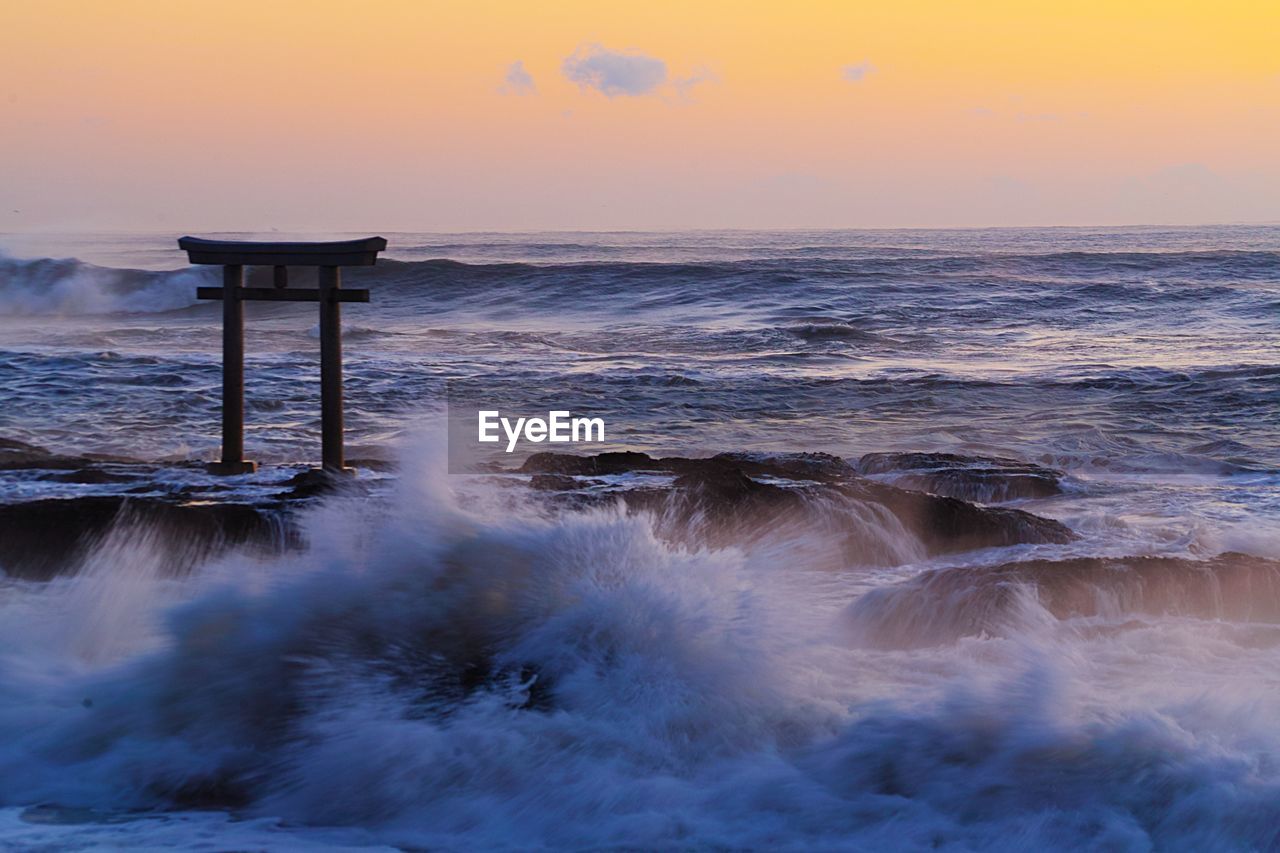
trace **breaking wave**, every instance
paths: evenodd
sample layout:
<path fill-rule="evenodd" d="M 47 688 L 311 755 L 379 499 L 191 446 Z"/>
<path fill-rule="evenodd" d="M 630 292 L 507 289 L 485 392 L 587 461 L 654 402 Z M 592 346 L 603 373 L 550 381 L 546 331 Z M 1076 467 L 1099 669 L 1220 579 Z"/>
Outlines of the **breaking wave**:
<path fill-rule="evenodd" d="M 1076 308 L 1087 314 L 1093 302 L 1128 301 L 1140 296 L 1197 305 L 1213 299 L 1232 301 L 1239 289 L 1280 280 L 1280 253 L 1269 251 L 1222 251 L 1214 252 L 1079 252 L 1022 254 L 981 252 L 947 255 L 882 252 L 851 257 L 806 255 L 692 262 L 616 261 L 466 263 L 449 259 L 380 260 L 376 268 L 347 270 L 351 281 L 376 282 L 402 299 L 469 300 L 475 307 L 503 305 L 518 291 L 522 304 L 535 307 L 588 307 L 625 298 L 631 307 L 644 311 L 683 305 L 739 311 L 743 295 L 756 294 L 764 306 L 791 307 L 776 297 L 802 287 L 837 297 L 865 287 L 913 292 L 924 283 L 1027 285 L 1053 288 L 1036 296 L 1042 309 Z M 88 314 L 168 311 L 194 304 L 194 286 L 212 283 L 217 270 L 196 268 L 165 271 L 131 270 L 97 266 L 75 259 L 17 259 L 0 254 L 0 307 L 22 314 Z M 789 332 L 806 339 L 861 339 L 868 331 L 837 317 L 795 322 L 784 316 Z"/>
<path fill-rule="evenodd" d="M 146 536 L 117 534 L 92 554 L 78 576 L 5 589 L 0 667 L 0 801 L 7 805 L 113 813 L 213 807 L 310 826 L 358 825 L 380 842 L 436 848 L 643 847 L 808 849 L 831 846 L 984 848 L 1017 841 L 1039 849 L 1271 847 L 1280 824 L 1280 742 L 1246 698 L 1164 699 L 1147 709 L 1078 692 L 1085 666 L 1056 639 L 1040 650 L 1033 630 L 1011 645 L 924 662 L 846 647 L 828 574 L 808 570 L 803 552 L 781 561 L 776 548 L 672 546 L 655 535 L 652 519 L 611 507 L 542 518 L 479 486 L 460 504 L 434 462 L 406 472 L 393 501 L 378 508 L 339 498 L 313 511 L 304 552 L 265 560 L 233 554 L 182 580 L 169 574 Z M 929 602 L 937 620 L 966 605 L 945 595 Z M 98 841 L 130 832 L 104 823 Z M 1123 662 L 1141 682 L 1142 660 Z"/>
<path fill-rule="evenodd" d="M 195 315 L 194 286 L 217 282 L 216 268 L 147 273 L 69 260 L 0 260 L 0 410 L 10 415 L 5 550 L 59 556 L 0 578 L 0 841 L 22 849 L 139 848 L 334 849 L 381 843 L 415 849 L 976 849 L 1259 850 L 1280 848 L 1280 697 L 1275 689 L 1280 626 L 1277 316 L 1280 300 L 1276 229 L 636 235 L 401 235 L 401 255 L 342 275 L 373 298 L 346 313 L 349 453 L 369 494 L 317 498 L 291 466 L 316 456 L 315 306 L 254 303 L 246 326 L 250 454 L 264 469 L 244 482 L 206 479 L 197 466 L 99 465 L 89 458 L 201 460 L 218 452 L 217 312 Z M 613 450 L 729 460 L 725 467 L 578 472 L 545 467 L 468 481 L 413 459 L 383 479 L 389 444 L 444 398 L 446 383 L 486 394 L 508 388 L 607 409 Z M 32 246 L 121 266 L 181 263 L 169 236 Z M 276 500 L 313 502 L 278 526 Z M 197 536 L 196 519 L 226 520 Z"/>
<path fill-rule="evenodd" d="M 176 270 L 163 272 L 100 267 L 74 259 L 17 259 L 0 254 L 0 313 L 15 315 L 79 315 L 164 312 L 188 307 L 196 303 L 196 286 L 214 283 L 216 271 L 209 268 Z"/>

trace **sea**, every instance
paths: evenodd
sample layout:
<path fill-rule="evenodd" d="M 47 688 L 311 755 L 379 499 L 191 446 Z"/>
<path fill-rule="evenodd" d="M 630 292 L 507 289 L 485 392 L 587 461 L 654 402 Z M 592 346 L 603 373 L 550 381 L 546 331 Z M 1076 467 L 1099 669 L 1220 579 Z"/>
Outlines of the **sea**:
<path fill-rule="evenodd" d="M 1144 574 L 1137 596 L 1109 589 L 1125 568 L 1093 573 L 1081 614 L 1054 611 L 1026 584 L 984 585 L 1018 601 L 978 632 L 931 631 L 973 604 L 971 589 L 918 584 L 922 577 L 971 578 L 1008 563 L 1167 557 L 1182 565 L 1234 554 L 1280 559 L 1280 226 L 394 234 L 376 267 L 344 269 L 344 287 L 369 289 L 370 302 L 343 305 L 348 457 L 386 480 L 379 500 L 337 496 L 305 510 L 306 547 L 275 555 L 223 552 L 181 575 L 166 570 L 144 532 L 106 539 L 78 572 L 43 582 L 0 577 L 0 849 L 375 850 L 1280 850 L 1280 619 L 1280 580 L 1257 584 L 1258 616 L 1215 605 L 1212 590 L 1163 609 L 1140 605 L 1163 580 Z M 815 543 L 781 536 L 734 545 L 666 541 L 646 516 L 611 508 L 549 510 L 534 493 L 516 510 L 479 476 L 451 473 L 445 418 L 450 394 L 513 393 L 576 401 L 606 421 L 605 441 L 576 451 L 635 450 L 658 455 L 828 453 L 856 463 L 865 453 L 912 452 L 1007 458 L 1061 472 L 1062 491 L 1006 504 L 1065 523 L 1076 539 L 899 561 L 813 558 Z M 100 454 L 182 466 L 217 457 L 220 441 L 221 305 L 196 299 L 196 286 L 221 284 L 218 268 L 189 266 L 172 233 L 0 234 L 0 437 L 65 454 Z M 318 315 L 314 303 L 253 302 L 246 309 L 246 451 L 261 473 L 225 481 L 227 500 L 320 455 Z M 412 677 L 460 633 L 515 667 L 466 695 L 436 694 Z M 111 484 L 54 484 L 0 471 L 0 503 L 90 494 Z M 857 622 L 917 595 L 904 642 L 867 642 Z M 359 234 L 202 234 L 223 239 L 341 239 Z M 536 670 L 553 683 L 545 703 L 525 703 Z"/>

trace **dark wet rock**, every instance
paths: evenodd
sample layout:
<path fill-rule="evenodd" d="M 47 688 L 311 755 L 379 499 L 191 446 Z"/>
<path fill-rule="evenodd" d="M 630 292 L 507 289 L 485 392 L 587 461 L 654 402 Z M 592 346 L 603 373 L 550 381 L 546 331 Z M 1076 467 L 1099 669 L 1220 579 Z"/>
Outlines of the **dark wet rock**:
<path fill-rule="evenodd" d="M 282 484 L 286 490 L 277 495 L 276 502 L 282 506 L 292 502 L 309 500 L 334 494 L 362 494 L 368 491 L 366 484 L 350 471 L 336 474 L 318 467 L 301 471 Z"/>
<path fill-rule="evenodd" d="M 665 473 L 677 475 L 705 472 L 717 467 L 730 466 L 749 475 L 803 480 L 834 481 L 854 476 L 858 473 L 842 458 L 824 453 L 722 453 L 709 458 L 697 459 L 681 457 L 653 457 L 644 453 L 627 451 L 623 452 L 607 452 L 589 456 L 552 452 L 543 452 L 530 455 L 519 470 L 523 473 L 544 473 L 568 475 L 613 475 L 631 473 Z"/>
<path fill-rule="evenodd" d="M 305 470 L 285 482 L 245 490 L 245 486 L 206 476 L 201 462 L 143 463 L 105 456 L 63 457 L 14 439 L 0 439 L 0 470 L 10 479 L 41 491 L 40 499 L 0 504 L 0 571 L 33 580 L 80 570 L 83 556 L 110 534 L 125 532 L 145 538 L 149 546 L 161 550 L 175 572 L 183 571 L 220 549 L 246 545 L 275 548 L 299 544 L 299 535 L 291 520 L 294 511 L 311 501 L 334 493 L 366 494 L 374 487 L 356 477 L 333 477 L 316 470 Z"/>
<path fill-rule="evenodd" d="M 858 472 L 843 458 L 828 453 L 721 453 L 712 458 L 735 466 L 750 476 L 765 476 L 799 480 L 811 480 L 821 482 L 834 482 L 855 478 Z"/>
<path fill-rule="evenodd" d="M 699 459 L 627 452 L 582 456 L 553 453 L 534 454 L 521 467 L 552 510 L 585 509 L 620 500 L 631 510 L 653 514 L 662 537 L 694 547 L 747 546 L 770 537 L 790 537 L 829 549 L 831 566 L 894 564 L 957 551 L 1005 545 L 1069 541 L 1074 535 L 1061 523 L 1009 508 L 981 507 L 961 500 L 907 490 L 863 477 L 840 457 L 817 453 L 776 454 L 730 453 Z M 77 569 L 79 558 L 117 523 L 147 531 L 170 553 L 177 571 L 218 548 L 246 544 L 296 543 L 298 536 L 289 519 L 298 507 L 333 494 L 373 496 L 379 487 L 358 477 L 336 476 L 308 469 L 275 486 L 250 490 L 202 475 L 173 477 L 169 466 L 92 462 L 64 469 L 34 468 L 18 473 L 23 480 L 119 488 L 115 494 L 90 497 L 72 486 L 73 496 L 0 506 L 0 567 L 24 577 L 43 577 Z M 49 458 L 11 441 L 7 446 L 15 452 Z M 511 482 L 509 469 L 497 480 Z"/>
<path fill-rule="evenodd" d="M 309 499 L 333 493 L 340 488 L 339 477 L 320 469 L 313 469 L 300 472 L 292 477 L 283 484 L 288 490 L 287 494 L 291 497 L 297 499 Z"/>
<path fill-rule="evenodd" d="M 139 476 L 134 474 L 114 472 L 98 467 L 86 467 L 50 475 L 47 479 L 53 482 L 92 485 L 118 484 L 135 482 Z"/>
<path fill-rule="evenodd" d="M 583 456 L 550 452 L 530 454 L 519 470 L 523 473 L 574 475 L 604 475 L 624 473 L 641 470 L 668 470 L 646 453 L 633 452 L 606 452 L 591 456 Z"/>
<path fill-rule="evenodd" d="M 91 463 L 87 458 L 57 455 L 36 446 L 9 439 L 0 439 L 0 470 L 43 469 L 56 470 L 79 469 Z"/>
<path fill-rule="evenodd" d="M 365 456 L 366 457 L 350 458 L 347 459 L 347 464 L 352 467 L 358 469 L 364 469 L 384 473 L 395 472 L 399 467 L 397 461 L 377 457 Z"/>
<path fill-rule="evenodd" d="M 571 491 L 579 488 L 583 485 L 576 479 L 572 477 L 558 474 L 535 474 L 529 484 L 532 489 L 543 491 Z"/>
<path fill-rule="evenodd" d="M 928 571 L 898 585 L 871 590 L 852 604 L 845 615 L 854 640 L 860 644 L 881 647 L 904 648 L 951 643 L 967 636 L 1002 635 L 1047 613 L 1054 618 L 1097 617 L 1119 620 L 1129 616 L 1180 616 L 1248 623 L 1280 624 L 1280 562 L 1232 552 L 1203 560 L 1176 557 L 1080 558 L 1057 561 L 1032 561 Z"/>
<path fill-rule="evenodd" d="M 220 547 L 246 545 L 279 546 L 287 536 L 279 518 L 270 511 L 244 504 L 182 504 L 163 500 L 117 496 L 91 496 L 0 505 L 0 567 L 10 576 L 40 580 L 74 569 L 79 560 L 114 530 L 133 529 L 145 531 L 149 543 L 162 550 L 176 574 L 186 570 L 200 557 Z"/>
<path fill-rule="evenodd" d="M 838 542 L 843 564 L 894 564 L 917 558 L 988 547 L 1033 543 L 1065 543 L 1075 537 L 1063 524 L 1016 509 L 983 507 L 962 500 L 903 489 L 861 477 L 840 458 L 824 454 L 725 454 L 703 459 L 672 457 L 655 459 L 644 454 L 600 454 L 611 458 L 600 464 L 598 458 L 545 453 L 530 466 L 541 470 L 664 473 L 674 476 L 669 485 L 646 484 L 599 495 L 596 500 L 621 499 L 630 509 L 654 513 L 663 536 L 692 545 L 746 545 L 774 535 L 800 536 Z"/>
<path fill-rule="evenodd" d="M 908 490 L 868 480 L 861 480 L 845 488 L 845 493 L 885 506 L 909 529 L 919 536 L 931 556 L 990 547 L 999 547 L 1020 544 L 1063 544 L 1077 537 L 1061 522 L 1016 509 L 979 506 L 961 499 Z"/>
<path fill-rule="evenodd" d="M 983 503 L 998 503 L 1021 499 L 1050 497 L 1061 493 L 1062 471 L 1003 457 L 966 456 L 942 453 L 914 453 L 874 453 L 863 455 L 857 466 L 858 472 L 865 475 L 891 475 L 891 482 L 902 488 Z"/>
<path fill-rule="evenodd" d="M 32 469 L 47 470 L 69 470 L 82 469 L 100 462 L 125 462 L 132 461 L 121 457 L 99 454 L 91 454 L 74 456 L 58 454 L 28 443 L 12 439 L 0 438 L 0 471 Z"/>

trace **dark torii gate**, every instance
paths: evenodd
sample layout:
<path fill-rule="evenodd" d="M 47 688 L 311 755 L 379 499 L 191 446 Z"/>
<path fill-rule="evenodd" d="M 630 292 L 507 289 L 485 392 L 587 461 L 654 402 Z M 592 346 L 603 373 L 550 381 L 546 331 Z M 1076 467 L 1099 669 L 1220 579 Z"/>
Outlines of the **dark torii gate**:
<path fill-rule="evenodd" d="M 198 287 L 197 298 L 223 301 L 223 441 L 220 461 L 207 464 L 210 473 L 235 475 L 255 472 L 257 463 L 243 459 L 244 381 L 244 300 L 320 302 L 322 465 L 326 472 L 344 472 L 342 360 L 340 314 L 341 302 L 369 302 L 369 290 L 341 290 L 340 267 L 373 265 L 388 243 L 380 237 L 330 242 L 254 242 L 210 240 L 188 236 L 178 239 L 179 248 L 187 252 L 191 263 L 223 265 L 223 287 Z M 319 288 L 288 288 L 288 266 L 318 267 Z M 244 287 L 244 266 L 273 266 L 275 287 Z"/>

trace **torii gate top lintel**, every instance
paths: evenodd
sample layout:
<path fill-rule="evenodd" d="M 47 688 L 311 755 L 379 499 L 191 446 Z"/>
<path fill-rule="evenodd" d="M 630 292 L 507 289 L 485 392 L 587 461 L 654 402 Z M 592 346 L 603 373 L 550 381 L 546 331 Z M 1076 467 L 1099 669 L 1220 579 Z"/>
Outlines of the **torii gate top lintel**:
<path fill-rule="evenodd" d="M 342 352 L 340 322 L 341 302 L 368 302 L 368 290 L 341 290 L 340 266 L 372 266 L 388 242 L 382 237 L 323 242 L 260 242 L 212 240 L 185 235 L 177 242 L 193 264 L 223 265 L 223 287 L 197 287 L 197 298 L 223 301 L 223 437 L 221 459 L 208 465 L 209 471 L 219 474 L 244 474 L 256 471 L 256 463 L 243 459 L 244 379 L 244 301 L 315 301 L 320 305 L 320 345 L 322 456 L 324 470 L 332 473 L 345 472 L 343 438 Z M 317 267 L 319 288 L 289 288 L 287 268 L 291 266 Z M 244 287 L 244 266 L 274 266 L 274 287 Z"/>
<path fill-rule="evenodd" d="M 352 240 L 321 242 L 256 242 L 212 240 L 189 236 L 178 239 L 179 248 L 187 252 L 192 264 L 267 266 L 366 266 L 375 264 L 378 253 L 386 249 L 387 241 L 380 236 Z"/>

